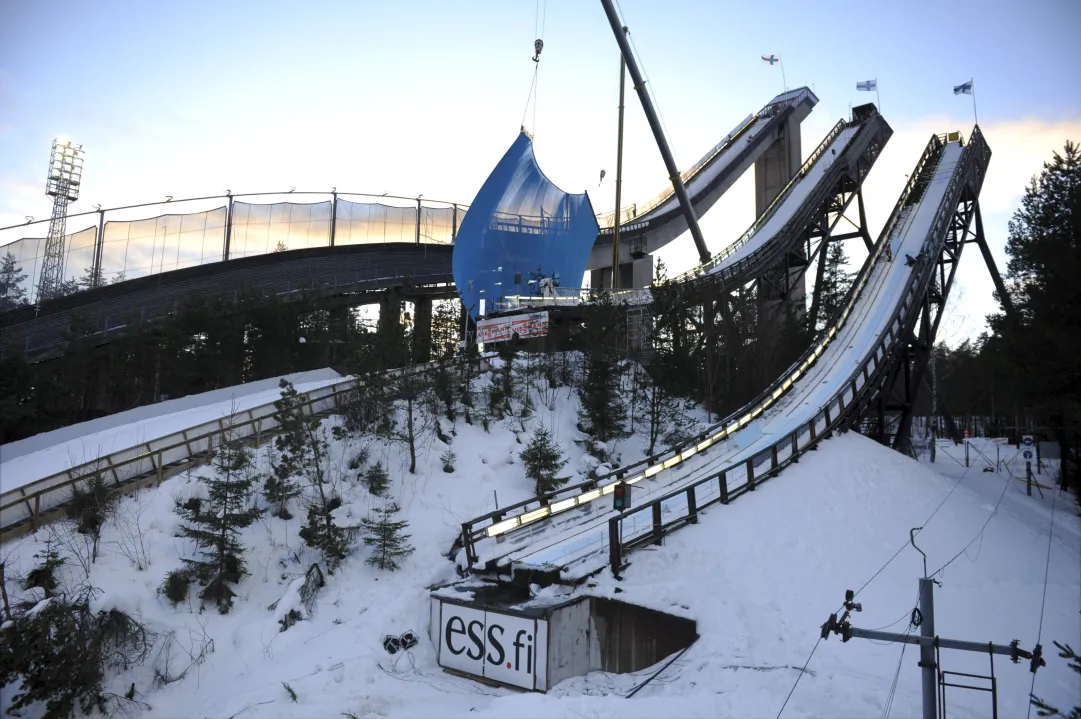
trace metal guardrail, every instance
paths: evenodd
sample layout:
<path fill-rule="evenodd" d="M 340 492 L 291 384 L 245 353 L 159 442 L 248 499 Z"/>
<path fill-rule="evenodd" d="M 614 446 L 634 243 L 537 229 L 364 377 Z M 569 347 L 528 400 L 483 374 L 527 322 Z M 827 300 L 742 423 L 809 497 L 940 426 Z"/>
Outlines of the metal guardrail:
<path fill-rule="evenodd" d="M 713 425 L 693 439 L 597 478 L 566 487 L 513 504 L 463 522 L 462 539 L 470 568 L 478 561 L 476 542 L 485 538 L 497 536 L 599 499 L 613 491 L 616 483 L 623 479 L 630 485 L 678 465 L 695 454 L 706 451 L 714 444 L 742 429 L 789 390 L 796 380 L 815 363 L 844 321 L 866 281 L 865 273 L 860 273 L 865 279 L 853 283 L 849 291 L 849 301 L 838 313 L 831 325 L 781 376 L 782 380 L 765 390 L 739 410 Z M 943 143 L 936 137 L 932 137 L 916 165 L 885 226 L 874 253 L 863 266 L 867 273 L 881 252 L 885 241 L 929 161 L 940 153 Z"/>
<path fill-rule="evenodd" d="M 934 275 L 936 262 L 922 264 L 922 271 L 911 275 L 902 299 L 890 317 L 884 333 L 874 348 L 836 394 L 803 425 L 763 450 L 689 486 L 657 498 L 643 506 L 609 519 L 609 564 L 615 572 L 623 566 L 626 552 L 644 544 L 660 542 L 663 536 L 687 524 L 697 523 L 697 512 L 714 503 L 726 503 L 746 492 L 754 490 L 757 484 L 776 475 L 840 426 L 853 406 L 858 406 L 864 394 L 878 390 L 876 386 L 890 363 L 895 345 L 910 334 L 919 315 L 918 307 Z M 941 252 L 965 186 L 975 173 L 978 193 L 983 178 L 973 171 L 979 160 L 987 161 L 989 150 L 977 125 L 956 167 L 925 238 L 922 250 L 932 257 Z M 879 258 L 914 184 L 909 183 L 895 207 L 891 220 L 858 278 L 859 291 L 851 296 L 842 314 L 842 324 L 853 307 Z M 665 502 L 670 512 L 680 500 L 685 502 L 686 512 L 672 519 L 664 520 Z M 650 521 L 639 526 L 634 517 L 648 512 Z M 962 141 L 959 133 L 951 133 L 949 141 Z M 935 136 L 939 157 L 944 143 Z M 628 537 L 623 524 L 629 520 L 632 526 Z M 929 157 L 925 154 L 919 166 L 926 167 Z M 768 463 L 768 469 L 759 473 L 758 468 Z"/>
<path fill-rule="evenodd" d="M 148 477 L 165 478 L 166 473 L 171 473 L 190 465 L 200 457 L 209 460 L 214 447 L 214 437 L 229 431 L 236 438 L 254 437 L 256 445 L 275 434 L 279 423 L 273 418 L 277 410 L 271 402 L 215 420 L 206 421 L 166 435 L 119 450 L 0 494 L 0 533 L 6 535 L 29 523 L 31 530 L 36 529 L 43 514 L 67 502 L 69 489 L 73 484 L 99 474 L 111 475 L 114 487 L 121 487 Z M 364 384 L 354 376 L 303 394 L 302 409 L 309 416 L 339 410 L 351 394 Z M 427 372 L 436 369 L 440 362 L 431 362 L 411 368 L 415 372 Z M 488 356 L 480 356 L 480 371 L 485 371 Z M 386 374 L 393 376 L 405 370 L 391 370 Z M 473 360 L 459 359 L 454 367 Z"/>
<path fill-rule="evenodd" d="M 795 186 L 803 179 L 809 170 L 844 129 L 850 125 L 846 120 L 840 120 L 831 130 L 781 191 L 773 200 L 767 208 L 737 240 L 715 255 L 709 261 L 689 270 L 674 278 L 677 282 L 700 276 L 712 268 L 717 266 L 746 244 L 762 226 L 769 222 Z"/>
<path fill-rule="evenodd" d="M 695 176 L 709 165 L 737 140 L 744 136 L 749 129 L 761 120 L 770 121 L 781 112 L 790 107 L 794 108 L 814 95 L 808 88 L 801 88 L 781 101 L 773 100 L 745 121 L 690 168 L 681 174 L 681 180 L 685 183 L 692 181 Z M 640 223 L 649 221 L 643 217 L 675 196 L 674 189 L 671 185 L 646 203 L 632 205 L 622 211 L 621 224 L 629 230 L 633 229 Z M 614 223 L 615 211 L 597 216 L 602 233 L 610 231 Z"/>
<path fill-rule="evenodd" d="M 616 289 L 570 288 L 555 288 L 550 294 L 540 295 L 514 295 L 501 298 L 495 302 L 496 311 L 507 311 L 521 309 L 532 309 L 576 306 L 588 303 L 598 294 L 610 295 L 614 304 L 642 305 L 652 303 L 652 289 L 647 288 Z"/>

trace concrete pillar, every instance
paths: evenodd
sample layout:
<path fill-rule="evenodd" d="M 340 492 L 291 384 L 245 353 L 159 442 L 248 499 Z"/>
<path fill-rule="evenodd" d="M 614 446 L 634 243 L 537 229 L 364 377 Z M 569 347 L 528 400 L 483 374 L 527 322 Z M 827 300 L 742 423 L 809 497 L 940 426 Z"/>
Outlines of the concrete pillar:
<path fill-rule="evenodd" d="M 427 297 L 413 299 L 414 308 L 413 327 L 413 356 L 416 363 L 427 363 L 431 358 L 432 330 L 432 299 Z"/>
<path fill-rule="evenodd" d="M 641 288 L 647 287 L 652 283 L 653 275 L 653 255 L 644 256 L 627 262 L 620 262 L 619 279 L 620 289 Z M 611 266 L 590 270 L 590 285 L 594 288 L 611 288 L 612 278 Z"/>
<path fill-rule="evenodd" d="M 402 332 L 401 319 L 403 308 L 403 302 L 401 296 L 398 292 L 392 290 L 385 293 L 379 304 L 379 316 L 377 330 L 379 334 L 389 334 L 398 335 Z"/>
<path fill-rule="evenodd" d="M 755 162 L 755 183 L 756 217 L 760 216 L 781 192 L 802 166 L 800 120 L 793 114 L 781 128 L 780 134 L 774 142 Z M 792 272 L 790 276 L 789 291 L 784 300 L 790 307 L 802 308 L 805 301 L 806 288 L 804 275 Z M 773 303 L 781 299 L 776 293 L 776 289 L 760 282 L 758 290 L 760 307 L 778 309 Z"/>

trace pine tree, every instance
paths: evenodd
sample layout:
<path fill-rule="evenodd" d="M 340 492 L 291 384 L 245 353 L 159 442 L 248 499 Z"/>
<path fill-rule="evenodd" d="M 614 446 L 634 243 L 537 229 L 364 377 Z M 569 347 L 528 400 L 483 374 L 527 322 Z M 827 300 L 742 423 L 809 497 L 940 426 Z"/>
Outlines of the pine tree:
<path fill-rule="evenodd" d="M 494 395 L 500 403 L 499 413 L 511 413 L 511 400 L 516 399 L 518 395 L 518 388 L 515 380 L 514 371 L 516 355 L 516 349 L 513 341 L 500 343 L 497 347 L 497 353 L 502 365 L 496 374 L 495 379 L 498 386 L 498 392 Z"/>
<path fill-rule="evenodd" d="M 526 476 L 535 481 L 535 495 L 546 494 L 557 489 L 568 481 L 567 477 L 561 478 L 556 476 L 567 463 L 558 445 L 553 441 L 550 431 L 543 426 L 539 426 L 526 448 L 520 455 L 525 466 Z"/>
<path fill-rule="evenodd" d="M 821 261 L 825 262 L 821 288 L 815 288 L 818 296 L 817 316 L 812 316 L 815 326 L 810 329 L 816 333 L 829 325 L 833 318 L 841 309 L 855 275 L 844 270 L 849 260 L 842 241 L 834 241 L 829 243 L 825 258 Z"/>
<path fill-rule="evenodd" d="M 247 573 L 243 557 L 244 549 L 239 540 L 240 530 L 252 524 L 263 511 L 248 505 L 255 478 L 250 451 L 227 429 L 213 460 L 214 476 L 205 480 L 209 496 L 204 500 L 196 499 L 182 504 L 178 502 L 176 511 L 188 523 L 180 527 L 182 535 L 194 541 L 199 551 L 198 559 L 184 559 L 191 577 L 204 587 L 199 596 L 205 601 L 214 601 L 222 615 L 229 612 L 235 594 L 229 585 L 239 582 Z"/>
<path fill-rule="evenodd" d="M 25 286 L 27 278 L 26 272 L 20 267 L 14 254 L 8 250 L 0 263 L 0 311 L 6 311 L 27 304 L 27 290 Z"/>
<path fill-rule="evenodd" d="M 651 369 L 637 372 L 633 402 L 643 411 L 645 428 L 649 443 L 647 455 L 654 454 L 657 443 L 674 434 L 677 439 L 685 419 L 681 401 L 651 374 Z"/>
<path fill-rule="evenodd" d="M 617 346 L 619 328 L 624 318 L 613 304 L 609 293 L 603 293 L 586 307 L 586 317 L 581 338 L 581 349 L 584 355 L 583 377 L 578 389 L 581 406 L 579 410 L 580 428 L 598 442 L 605 442 L 626 437 L 627 408 L 621 388 L 622 374 L 622 364 Z"/>
<path fill-rule="evenodd" d="M 996 332 L 1004 341 L 1005 357 L 1018 380 L 1021 404 L 1030 406 L 1040 420 L 1053 427 L 1063 451 L 1063 485 L 1067 469 L 1078 467 L 1077 447 L 1070 447 L 1068 437 L 1081 431 L 1081 376 L 1078 371 L 1081 348 L 1081 232 L 1081 145 L 1067 141 L 1062 154 L 1054 153 L 1052 161 L 1044 163 L 1043 171 L 1030 182 L 1019 209 L 1010 221 L 1006 251 L 1010 257 L 1005 278 L 1007 291 L 1017 312 L 1014 320 L 1001 315 L 989 318 Z"/>
<path fill-rule="evenodd" d="M 381 497 L 386 490 L 389 483 L 389 476 L 386 470 L 380 462 L 376 462 L 373 466 L 369 468 L 365 475 L 365 479 L 370 493 Z"/>
<path fill-rule="evenodd" d="M 367 559 L 367 563 L 382 570 L 397 570 L 400 566 L 399 561 L 413 553 L 414 549 L 407 543 L 411 536 L 403 533 L 409 522 L 393 520 L 393 516 L 399 511 L 399 506 L 392 501 L 381 509 L 374 509 L 376 518 L 362 520 L 365 535 L 363 543 L 373 549 L 372 555 Z"/>
<path fill-rule="evenodd" d="M 313 501 L 309 506 L 306 524 L 299 530 L 299 536 L 309 546 L 322 552 L 329 573 L 333 573 L 347 556 L 357 536 L 359 528 L 355 526 L 341 526 L 334 521 L 333 512 L 342 506 L 342 498 L 336 494 L 329 494 L 324 501 Z"/>
<path fill-rule="evenodd" d="M 95 288 L 104 284 L 103 276 L 101 268 L 92 266 L 84 268 L 83 275 L 76 280 L 79 291 Z"/>
<path fill-rule="evenodd" d="M 278 383 L 281 390 L 280 398 L 274 402 L 276 410 L 274 417 L 282 432 L 274 439 L 278 457 L 271 462 L 272 474 L 267 477 L 264 493 L 273 510 L 272 514 L 284 520 L 293 518 L 287 507 L 291 500 L 300 496 L 304 492 L 294 478 L 303 474 L 311 459 L 309 440 L 306 423 L 310 421 L 304 416 L 302 399 L 291 383 L 283 379 Z"/>

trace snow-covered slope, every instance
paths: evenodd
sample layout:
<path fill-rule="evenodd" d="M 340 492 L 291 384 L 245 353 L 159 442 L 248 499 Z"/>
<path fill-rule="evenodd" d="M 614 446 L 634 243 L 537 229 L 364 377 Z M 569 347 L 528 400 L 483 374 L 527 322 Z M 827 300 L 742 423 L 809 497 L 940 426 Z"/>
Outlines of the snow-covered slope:
<path fill-rule="evenodd" d="M 77 465 L 92 461 L 102 456 L 206 422 L 220 419 L 235 411 L 241 411 L 272 402 L 279 397 L 279 376 L 236 386 L 219 389 L 145 406 L 51 431 L 0 446 L 0 491 L 8 491 Z M 328 368 L 284 376 L 302 393 L 332 384 L 342 379 L 337 371 Z"/>
<path fill-rule="evenodd" d="M 151 665 L 111 681 L 120 694 L 134 681 L 148 717 L 333 717 L 347 712 L 358 717 L 775 716 L 818 637 L 819 626 L 840 604 L 846 588 L 857 589 L 886 565 L 859 595 L 865 611 L 855 616 L 856 626 L 904 630 L 922 570 L 919 555 L 906 545 L 909 527 L 926 526 L 917 538 L 933 572 L 974 539 L 1001 497 L 1000 509 L 974 543 L 940 574 L 944 585 L 936 590 L 936 622 L 940 635 L 979 641 L 1020 639 L 1026 649 L 1036 643 L 1052 500 L 1057 502 L 1042 641 L 1078 642 L 1081 599 L 1081 525 L 1071 498 L 1026 498 L 1022 483 L 942 458 L 936 466 L 921 465 L 853 433 L 828 440 L 779 477 L 728 506 L 715 506 L 702 514 L 700 524 L 666 537 L 665 546 L 635 552 L 621 583 L 604 571 L 592 586 L 578 588 L 697 619 L 700 641 L 630 701 L 623 696 L 647 676 L 594 674 L 566 681 L 546 696 L 492 688 L 442 673 L 427 638 L 429 585 L 454 578 L 453 564 L 443 556 L 460 527 L 457 522 L 493 506 L 493 490 L 502 504 L 533 493 L 518 457 L 517 417 L 492 426 L 489 433 L 458 418 L 451 444 L 458 457 L 454 474 L 443 473 L 439 459 L 446 447 L 428 432 L 421 446 L 417 475 L 407 473 L 408 452 L 401 445 L 367 441 L 372 457 L 391 469 L 391 497 L 400 502 L 417 550 L 396 574 L 365 566 L 366 550 L 359 548 L 321 591 L 310 618 L 279 633 L 279 610 L 268 610 L 317 556 L 304 550 L 296 535 L 300 522 L 268 518 L 245 531 L 252 574 L 239 585 L 234 610 L 225 617 L 193 605 L 173 608 L 154 592 L 166 572 L 179 566 L 188 549 L 173 536 L 179 521 L 172 512 L 173 499 L 197 492 L 198 476 L 175 478 L 124 501 L 125 514 L 142 509 L 151 562 L 147 570 L 137 571 L 114 547 L 123 537 L 111 526 L 91 580 L 105 590 L 97 604 L 125 608 L 162 633 L 173 632 L 172 669 L 190 664 L 186 652 L 213 638 L 213 651 L 181 681 L 155 689 Z M 867 716 L 881 713 L 902 648 L 833 638 L 819 646 L 785 711 L 785 716 Z M 573 460 L 567 469 L 585 469 L 576 440 L 576 400 L 562 387 L 551 405 L 525 424 L 544 421 Z M 1025 666 L 998 661 L 1000 716 L 1024 716 L 1030 677 Z M 1050 651 L 1047 666 L 1037 677 L 1036 693 L 1061 706 L 1077 700 L 1081 684 Z M 909 647 L 902 662 L 894 716 L 919 715 L 918 653 Z M 47 534 L 42 532 L 2 546 L 10 574 L 28 571 Z M 949 695 L 950 716 L 990 716 L 986 694 L 956 692 Z M 345 513 L 358 519 L 383 501 L 347 483 Z M 390 656 L 381 647 L 383 637 L 410 629 L 423 638 L 410 653 Z M 986 673 L 984 657 L 944 652 L 945 669 Z M 365 440 L 334 442 L 334 463 L 342 467 Z M 641 440 L 629 440 L 621 446 L 625 460 L 639 456 Z M 297 702 L 290 700 L 281 682 L 296 690 Z M 71 582 L 79 578 L 77 567 L 66 567 Z"/>

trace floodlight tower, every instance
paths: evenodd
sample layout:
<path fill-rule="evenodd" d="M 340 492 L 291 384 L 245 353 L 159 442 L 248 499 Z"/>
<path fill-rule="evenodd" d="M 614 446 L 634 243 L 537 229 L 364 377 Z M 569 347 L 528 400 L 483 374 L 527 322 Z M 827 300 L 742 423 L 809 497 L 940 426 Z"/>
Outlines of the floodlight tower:
<path fill-rule="evenodd" d="M 54 202 L 38 287 L 37 300 L 49 299 L 57 294 L 62 282 L 67 207 L 69 203 L 77 200 L 81 181 L 84 151 L 82 145 L 58 138 L 53 141 L 45 194 L 54 198 Z"/>

